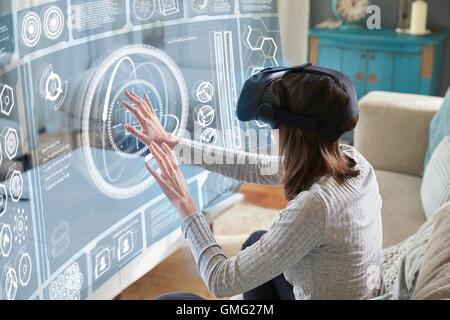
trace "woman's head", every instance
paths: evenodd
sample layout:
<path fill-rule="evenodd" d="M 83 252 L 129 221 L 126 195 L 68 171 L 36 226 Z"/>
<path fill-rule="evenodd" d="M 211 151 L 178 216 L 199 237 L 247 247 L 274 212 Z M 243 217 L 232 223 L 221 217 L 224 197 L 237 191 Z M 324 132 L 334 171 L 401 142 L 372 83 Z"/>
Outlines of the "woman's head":
<path fill-rule="evenodd" d="M 280 125 L 280 151 L 284 158 L 284 169 L 282 181 L 285 195 L 288 199 L 292 199 L 299 193 L 309 188 L 315 179 L 324 176 L 329 176 L 335 179 L 340 184 L 344 183 L 346 179 L 357 176 L 360 172 L 354 169 L 355 161 L 342 153 L 339 147 L 339 142 L 328 142 L 314 133 Z M 284 76 L 274 90 L 282 90 L 278 93 L 282 98 L 281 103 L 288 111 L 305 115 L 321 115 L 334 112 L 345 107 L 349 101 L 349 96 L 341 84 L 328 76 L 304 72 L 290 72 Z M 357 124 L 359 117 L 343 123 L 339 129 L 339 134 L 352 130 Z"/>

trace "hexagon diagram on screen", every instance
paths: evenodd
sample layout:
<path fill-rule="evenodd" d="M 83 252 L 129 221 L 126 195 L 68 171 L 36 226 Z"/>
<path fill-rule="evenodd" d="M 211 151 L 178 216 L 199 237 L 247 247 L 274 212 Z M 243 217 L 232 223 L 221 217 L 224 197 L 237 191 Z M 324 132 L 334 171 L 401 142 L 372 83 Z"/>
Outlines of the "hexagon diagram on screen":
<path fill-rule="evenodd" d="M 22 195 L 23 191 L 23 180 L 22 175 L 20 171 L 14 170 L 10 176 L 9 179 L 9 189 L 11 198 L 13 202 L 18 202 L 20 199 Z"/>
<path fill-rule="evenodd" d="M 19 281 L 22 286 L 27 286 L 30 280 L 32 272 L 32 263 L 31 258 L 29 254 L 25 252 L 22 252 L 20 256 L 17 268 L 18 275 Z"/>
<path fill-rule="evenodd" d="M 68 81 L 63 81 L 59 75 L 53 71 L 53 66 L 50 64 L 45 67 L 42 73 L 40 80 L 39 86 L 39 90 L 41 97 L 45 100 L 47 104 L 51 106 L 55 111 L 59 109 L 65 101 L 68 89 Z"/>
<path fill-rule="evenodd" d="M 140 125 L 134 114 L 122 105 L 123 100 L 130 102 L 124 92 L 132 91 L 142 98 L 147 95 L 159 119 L 166 130 L 175 134 L 183 131 L 186 126 L 188 110 L 188 97 L 186 83 L 180 70 L 173 60 L 164 52 L 154 47 L 140 44 L 124 47 L 114 52 L 90 71 L 88 88 L 85 96 L 82 123 L 82 140 L 84 147 L 84 154 L 88 171 L 93 181 L 102 192 L 111 197 L 120 199 L 132 197 L 147 189 L 155 180 L 147 174 L 139 158 L 150 156 L 148 147 L 127 131 L 124 125 L 131 125 L 140 131 Z"/>
<path fill-rule="evenodd" d="M 248 25 L 245 30 L 244 35 L 244 45 L 251 51 L 248 57 L 249 68 L 247 72 L 247 78 L 265 68 L 270 67 L 275 67 L 279 65 L 276 56 L 278 49 L 278 47 L 273 37 L 264 36 L 261 30 Z"/>
<path fill-rule="evenodd" d="M 16 157 L 18 150 L 19 142 L 18 135 L 16 129 L 15 129 L 7 127 L 3 130 L 2 134 L 4 150 L 4 152 L 8 158 L 9 159 L 11 160 Z"/>
<path fill-rule="evenodd" d="M 0 104 L 1 112 L 7 116 L 9 116 L 15 104 L 14 97 L 13 89 L 9 86 L 5 84 L 1 90 L 0 97 Z"/>
<path fill-rule="evenodd" d="M 1 228 L 0 233 L 0 250 L 3 257 L 8 257 L 10 253 L 12 246 L 12 235 L 11 228 L 8 224 L 4 224 Z"/>

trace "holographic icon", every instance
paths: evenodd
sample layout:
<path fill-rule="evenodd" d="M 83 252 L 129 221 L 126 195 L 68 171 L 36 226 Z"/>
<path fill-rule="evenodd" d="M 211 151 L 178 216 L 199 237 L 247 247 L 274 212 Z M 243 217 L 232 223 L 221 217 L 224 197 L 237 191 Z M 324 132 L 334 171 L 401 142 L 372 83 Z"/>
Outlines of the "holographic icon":
<path fill-rule="evenodd" d="M 202 103 L 207 103 L 211 101 L 213 97 L 214 93 L 214 89 L 213 85 L 209 82 L 207 81 L 203 81 L 194 86 L 195 90 L 195 91 L 194 95 L 196 99 Z"/>
<path fill-rule="evenodd" d="M 39 15 L 34 12 L 29 12 L 23 17 L 22 24 L 21 36 L 24 44 L 29 47 L 34 47 L 39 41 L 41 36 L 42 30 L 41 21 Z"/>
<path fill-rule="evenodd" d="M 200 107 L 198 111 L 196 113 L 196 120 L 202 127 L 206 127 L 210 125 L 213 121 L 215 117 L 215 109 L 208 105 L 207 105 Z"/>
<path fill-rule="evenodd" d="M 133 0 L 132 10 L 134 15 L 138 20 L 145 21 L 151 19 L 155 12 L 156 7 L 155 2 L 155 0 Z"/>
<path fill-rule="evenodd" d="M 14 97 L 13 89 L 9 86 L 5 84 L 0 94 L 0 108 L 2 113 L 8 116 L 9 116 L 15 104 Z"/>
<path fill-rule="evenodd" d="M 53 71 L 53 66 L 50 64 L 45 67 L 42 73 L 40 81 L 39 89 L 41 97 L 50 103 L 56 112 L 62 105 L 65 101 L 68 89 L 68 81 L 62 81 L 60 75 Z"/>
<path fill-rule="evenodd" d="M 206 128 L 202 133 L 200 139 L 201 142 L 206 144 L 215 145 L 217 141 L 217 130 L 213 128 Z"/>
<path fill-rule="evenodd" d="M 16 296 L 18 287 L 18 284 L 17 275 L 14 269 L 10 267 L 7 267 L 4 272 L 2 281 L 3 283 L 3 291 L 4 297 L 8 300 L 14 300 Z"/>
<path fill-rule="evenodd" d="M 30 280 L 32 271 L 32 263 L 31 258 L 29 254 L 25 252 L 21 256 L 19 263 L 18 269 L 19 277 L 20 284 L 23 286 L 27 286 Z"/>
<path fill-rule="evenodd" d="M 118 260 L 120 261 L 132 251 L 134 247 L 133 240 L 133 235 L 131 231 L 128 231 L 118 239 Z"/>
<path fill-rule="evenodd" d="M 234 180 L 230 178 L 223 176 L 219 176 L 216 183 L 218 193 L 223 196 L 232 193 L 234 188 Z"/>
<path fill-rule="evenodd" d="M 180 12 L 179 4 L 179 0 L 159 0 L 160 12 L 165 16 L 172 15 L 177 13 Z"/>
<path fill-rule="evenodd" d="M 209 2 L 209 0 L 190 0 L 191 7 L 195 12 L 200 13 L 206 12 L 208 8 Z"/>
<path fill-rule="evenodd" d="M 8 224 L 4 224 L 1 229 L 0 234 L 0 250 L 2 254 L 3 257 L 8 257 L 10 253 L 12 246 L 12 234 L 10 226 Z"/>
<path fill-rule="evenodd" d="M 62 33 L 64 28 L 64 21 L 65 23 L 64 15 L 61 9 L 55 6 L 51 6 L 44 12 L 43 25 L 44 33 L 48 39 L 53 40 L 57 39 Z"/>
<path fill-rule="evenodd" d="M 23 191 L 23 180 L 22 175 L 19 171 L 15 170 L 12 174 L 9 181 L 10 185 L 9 184 L 10 194 L 11 198 L 13 202 L 18 202 L 20 199 L 22 195 Z"/>
<path fill-rule="evenodd" d="M 25 215 L 25 211 L 22 207 L 22 209 L 17 209 L 17 213 L 14 216 L 14 220 L 13 231 L 15 235 L 14 238 L 16 242 L 20 245 L 25 242 L 28 229 L 27 223 L 28 217 L 29 216 Z"/>
<path fill-rule="evenodd" d="M 3 130 L 2 134 L 3 138 L 4 151 L 7 157 L 11 160 L 16 157 L 18 150 L 19 141 L 18 136 L 16 129 L 15 129 L 7 127 Z"/>
<path fill-rule="evenodd" d="M 101 252 L 96 255 L 95 260 L 96 264 L 95 265 L 95 279 L 97 279 L 105 273 L 110 267 L 110 252 L 108 248 L 104 248 Z"/>

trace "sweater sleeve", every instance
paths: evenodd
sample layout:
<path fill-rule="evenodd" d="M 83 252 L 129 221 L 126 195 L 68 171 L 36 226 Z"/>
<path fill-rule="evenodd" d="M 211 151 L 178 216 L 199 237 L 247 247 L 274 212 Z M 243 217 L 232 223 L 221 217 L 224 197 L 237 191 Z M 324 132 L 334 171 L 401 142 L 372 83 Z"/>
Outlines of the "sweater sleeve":
<path fill-rule="evenodd" d="M 272 185 L 279 185 L 280 181 L 278 173 L 279 171 L 280 157 L 232 150 L 220 147 L 208 145 L 182 138 L 180 138 L 178 144 L 173 150 L 180 162 L 184 164 L 199 166 L 209 171 L 215 172 L 239 181 L 245 183 Z"/>
<path fill-rule="evenodd" d="M 227 258 L 216 241 L 205 219 L 201 213 L 194 213 L 185 218 L 182 224 L 181 229 L 189 243 L 192 252 L 197 263 L 198 270 L 209 289 L 216 297 L 224 297 L 239 294 L 250 290 L 274 278 L 287 270 L 311 251 L 322 243 L 324 237 L 325 219 L 325 208 L 321 198 L 308 192 L 304 192 L 290 202 L 287 208 L 280 211 L 279 217 L 262 237 L 257 242 L 243 250 L 233 257 Z"/>

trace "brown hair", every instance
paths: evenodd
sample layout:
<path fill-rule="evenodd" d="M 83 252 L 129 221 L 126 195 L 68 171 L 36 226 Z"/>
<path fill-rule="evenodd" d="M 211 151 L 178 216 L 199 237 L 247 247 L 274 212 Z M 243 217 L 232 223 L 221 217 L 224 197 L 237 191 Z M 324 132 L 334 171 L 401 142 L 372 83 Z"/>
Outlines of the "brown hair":
<path fill-rule="evenodd" d="M 314 133 L 289 127 L 281 127 L 280 138 L 281 153 L 284 157 L 282 183 L 286 198 L 291 200 L 302 191 L 309 189 L 315 179 L 325 176 L 331 177 L 340 184 L 344 184 L 347 179 L 358 176 L 359 170 L 353 169 L 356 164 L 354 160 L 341 152 L 338 141 L 334 142 L 328 142 Z M 281 81 L 278 90 L 282 90 L 282 103 L 288 111 L 309 115 L 320 115 L 329 113 L 339 110 L 347 105 L 349 98 L 348 94 L 339 82 L 325 75 L 310 73 L 296 73 L 292 72 L 285 75 Z M 341 134 L 354 129 L 359 119 L 358 115 L 352 120 L 342 123 L 338 133 Z"/>

